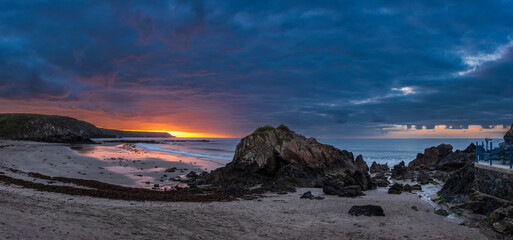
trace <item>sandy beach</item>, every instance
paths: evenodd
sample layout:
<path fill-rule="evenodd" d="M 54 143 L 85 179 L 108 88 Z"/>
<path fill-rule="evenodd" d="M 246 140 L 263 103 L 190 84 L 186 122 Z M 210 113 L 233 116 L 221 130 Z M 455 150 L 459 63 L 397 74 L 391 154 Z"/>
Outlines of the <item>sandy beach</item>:
<path fill-rule="evenodd" d="M 470 239 L 487 239 L 478 229 L 461 225 L 447 218 L 434 214 L 434 207 L 414 193 L 404 193 L 400 195 L 389 195 L 384 187 L 365 192 L 366 196 L 354 198 L 345 198 L 324 195 L 321 189 L 298 189 L 298 192 L 284 195 L 267 194 L 261 199 L 203 203 L 163 202 L 142 202 L 113 200 L 38 191 L 0 183 L 0 232 L 5 239 L 151 239 L 169 237 L 176 239 L 263 239 L 453 239 L 457 238 Z M 95 180 L 122 185 L 138 185 L 138 179 L 113 171 L 109 171 L 110 167 L 118 165 L 119 161 L 111 162 L 83 155 L 71 150 L 70 145 L 28 142 L 2 141 L 0 145 L 0 162 L 3 174 L 22 179 L 31 180 L 25 172 L 37 172 L 51 176 L 60 176 Z M 123 162 L 131 162 L 135 166 L 126 166 L 140 170 L 132 174 L 146 173 L 147 179 L 158 179 L 163 173 L 163 169 L 171 167 L 194 169 L 199 170 L 204 166 L 198 164 L 195 169 L 188 163 L 146 157 L 146 164 L 136 161 L 121 149 L 120 154 L 125 154 Z M 350 216 L 348 212 L 352 205 L 372 204 L 383 206 L 386 217 Z M 315 195 L 325 196 L 325 200 L 314 200 L 300 199 L 299 195 L 309 190 Z M 179 171 L 172 174 L 177 176 L 188 173 Z M 8 170 L 9 168 L 20 170 L 17 174 Z M 117 146 L 103 146 L 115 149 Z M 152 168 L 161 171 L 147 171 Z M 415 205 L 419 211 L 411 209 Z"/>

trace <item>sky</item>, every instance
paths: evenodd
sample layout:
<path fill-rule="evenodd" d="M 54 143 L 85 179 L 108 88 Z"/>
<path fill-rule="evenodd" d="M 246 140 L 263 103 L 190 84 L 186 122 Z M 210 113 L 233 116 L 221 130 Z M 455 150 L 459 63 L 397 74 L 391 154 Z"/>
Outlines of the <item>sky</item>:
<path fill-rule="evenodd" d="M 441 0 L 419 1 L 412 0 L 362 1 L 238 1 L 213 0 L 197 1 L 7 1 L 0 1 L 0 112 L 22 112 L 65 115 L 88 121 L 98 126 L 116 129 L 169 131 L 178 136 L 215 137 L 241 137 L 264 125 L 276 126 L 282 123 L 307 136 L 330 137 L 501 137 L 513 122 L 513 1 L 504 0 L 462 1 Z"/>

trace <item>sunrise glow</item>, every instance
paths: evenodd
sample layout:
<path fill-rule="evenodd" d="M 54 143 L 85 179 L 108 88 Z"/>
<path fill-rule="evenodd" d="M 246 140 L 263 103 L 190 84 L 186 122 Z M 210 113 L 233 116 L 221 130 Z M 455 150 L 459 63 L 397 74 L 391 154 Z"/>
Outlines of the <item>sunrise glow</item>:
<path fill-rule="evenodd" d="M 469 125 L 468 128 L 463 128 L 459 129 L 452 126 L 442 125 L 437 125 L 432 129 L 428 129 L 424 126 L 416 127 L 418 126 L 413 125 L 409 128 L 405 125 L 395 125 L 382 129 L 388 133 L 380 137 L 387 138 L 482 138 L 486 137 L 493 138 L 501 138 L 505 135 L 503 134 L 510 128 L 502 125 L 489 126 L 489 128 L 484 128 L 479 125 Z"/>

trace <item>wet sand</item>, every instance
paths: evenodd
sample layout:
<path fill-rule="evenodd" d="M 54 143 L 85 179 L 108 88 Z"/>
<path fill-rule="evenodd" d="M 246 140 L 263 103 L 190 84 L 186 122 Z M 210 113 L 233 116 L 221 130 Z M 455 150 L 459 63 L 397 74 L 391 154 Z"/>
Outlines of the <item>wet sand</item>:
<path fill-rule="evenodd" d="M 173 179 L 183 177 L 192 170 L 199 173 L 224 166 L 227 162 L 223 160 L 203 160 L 188 156 L 182 156 L 175 154 L 169 154 L 148 150 L 138 147 L 134 150 L 123 144 L 110 143 L 98 145 L 77 145 L 42 143 L 22 141 L 0 141 L 0 146 L 7 146 L 0 149 L 0 166 L 12 168 L 27 172 L 37 172 L 45 175 L 95 180 L 118 185 L 150 188 L 155 184 L 162 186 L 181 184 Z M 176 168 L 175 172 L 165 172 L 170 168 Z"/>
<path fill-rule="evenodd" d="M 404 193 L 400 195 L 389 195 L 384 188 L 365 192 L 366 196 L 355 198 L 344 198 L 323 195 L 322 189 L 298 189 L 298 192 L 285 195 L 268 194 L 263 198 L 255 200 L 241 200 L 229 202 L 195 203 L 173 202 L 141 202 L 114 200 L 36 191 L 12 185 L 0 184 L 0 235 L 4 239 L 159 239 L 165 238 L 180 239 L 392 239 L 487 239 L 477 228 L 471 228 L 451 222 L 446 218 L 433 213 L 434 208 L 415 193 Z M 61 176 L 96 180 L 123 185 L 137 184 L 137 181 L 125 175 L 97 168 L 115 166 L 111 162 L 81 155 L 70 149 L 68 145 L 23 142 L 0 141 L 0 146 L 12 145 L 0 148 L 0 170 L 6 174 L 14 174 L 5 169 L 12 168 L 30 172 L 39 172 L 52 176 Z M 348 212 L 352 205 L 372 204 L 383 206 L 386 217 L 350 216 Z M 327 197 L 323 200 L 305 200 L 298 197 L 306 191 Z M 169 162 L 169 164 L 189 164 L 191 163 Z M 411 206 L 416 206 L 419 211 L 415 211 Z M 149 170 L 144 174 L 153 174 Z"/>

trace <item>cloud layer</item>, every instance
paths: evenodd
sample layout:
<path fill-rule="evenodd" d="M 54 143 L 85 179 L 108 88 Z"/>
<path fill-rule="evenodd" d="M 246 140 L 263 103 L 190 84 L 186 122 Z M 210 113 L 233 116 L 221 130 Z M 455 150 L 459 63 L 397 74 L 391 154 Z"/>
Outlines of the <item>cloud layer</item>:
<path fill-rule="evenodd" d="M 33 112 L 70 114 L 106 127 L 123 128 L 198 131 L 221 135 L 240 136 L 260 125 L 284 123 L 308 135 L 337 137 L 352 136 L 375 136 L 385 134 L 392 125 L 423 126 L 448 125 L 463 129 L 470 125 L 511 125 L 513 118 L 513 1 L 339 1 L 233 1 L 202 1 L 39 1 L 30 3 L 19 1 L 3 1 L 0 5 L 0 102 L 3 112 Z"/>

